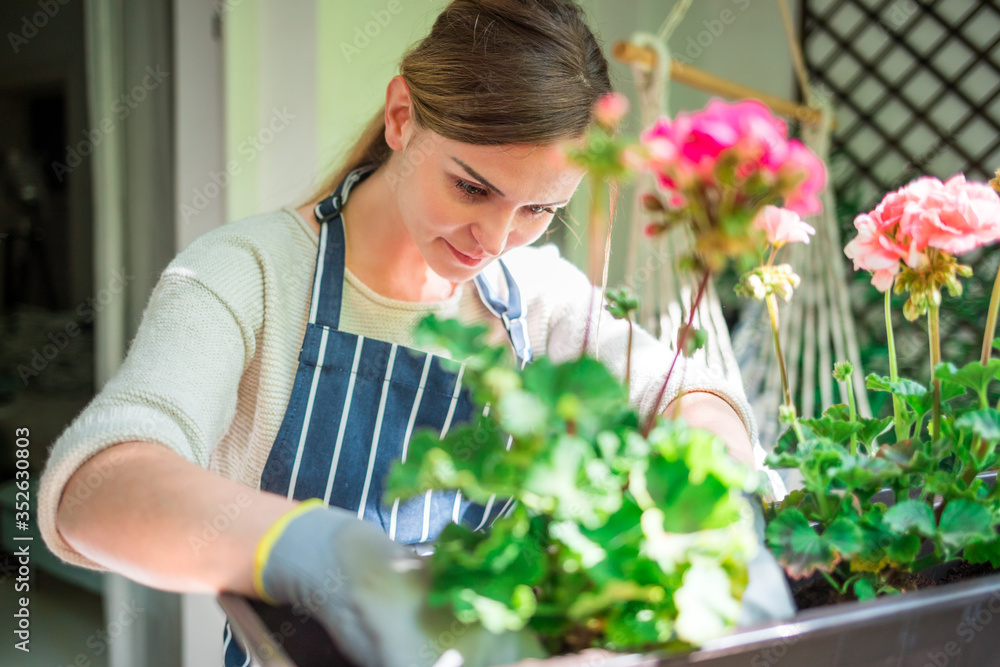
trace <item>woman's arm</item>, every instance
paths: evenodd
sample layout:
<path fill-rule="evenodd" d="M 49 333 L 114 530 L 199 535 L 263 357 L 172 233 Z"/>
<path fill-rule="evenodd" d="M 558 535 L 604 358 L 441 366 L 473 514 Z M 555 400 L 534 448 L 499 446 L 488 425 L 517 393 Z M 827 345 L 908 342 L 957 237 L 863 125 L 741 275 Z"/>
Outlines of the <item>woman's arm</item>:
<path fill-rule="evenodd" d="M 90 569 L 116 570 L 120 562 L 126 574 L 148 583 L 170 574 L 161 585 L 176 590 L 207 590 L 218 584 L 221 578 L 184 578 L 193 564 L 207 564 L 239 530 L 233 527 L 201 549 L 198 540 L 217 515 L 221 524 L 227 520 L 223 509 L 242 491 L 246 501 L 254 494 L 208 472 L 213 447 L 225 436 L 237 413 L 240 385 L 257 349 L 263 327 L 264 273 L 271 270 L 265 254 L 256 250 L 255 241 L 238 223 L 206 233 L 178 255 L 162 273 L 143 312 L 143 317 L 120 368 L 54 443 L 39 482 L 37 509 L 40 532 L 50 550 L 62 560 Z M 151 557 L 149 573 L 141 574 L 139 556 Z M 80 543 L 93 560 L 70 545 L 63 536 Z M 250 508 L 242 508 L 237 526 L 243 526 Z"/>
<path fill-rule="evenodd" d="M 56 521 L 58 531 L 72 547 L 95 562 L 151 587 L 180 592 L 207 592 L 230 591 L 256 597 L 253 586 L 253 558 L 256 545 L 271 524 L 298 503 L 272 493 L 255 491 L 200 467 L 160 444 L 144 442 L 129 442 L 111 446 L 94 455 L 71 476 L 60 501 Z"/>
<path fill-rule="evenodd" d="M 702 391 L 694 391 L 673 400 L 663 412 L 664 416 L 672 419 L 680 416 L 691 426 L 711 431 L 724 441 L 733 457 L 751 467 L 756 468 L 751 440 L 743 421 L 729 402 L 711 393 Z"/>

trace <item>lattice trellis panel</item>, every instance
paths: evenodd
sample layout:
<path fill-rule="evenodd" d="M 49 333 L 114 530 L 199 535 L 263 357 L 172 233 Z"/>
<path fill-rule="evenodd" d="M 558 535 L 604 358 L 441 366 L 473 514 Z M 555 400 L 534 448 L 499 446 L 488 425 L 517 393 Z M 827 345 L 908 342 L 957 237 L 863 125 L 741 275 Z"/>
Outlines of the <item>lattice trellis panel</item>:
<path fill-rule="evenodd" d="M 881 195 L 924 173 L 945 177 L 962 170 L 968 178 L 985 181 L 1000 164 L 1000 3 L 994 0 L 804 0 L 802 35 L 810 78 L 817 83 L 818 94 L 832 97 L 840 121 L 833 140 L 833 150 L 844 157 L 845 166 L 834 173 L 838 192 L 859 187 L 859 204 L 866 206 L 876 203 Z"/>
<path fill-rule="evenodd" d="M 830 100 L 837 112 L 838 127 L 831 142 L 834 154 L 832 176 L 842 209 L 846 239 L 852 234 L 850 222 L 858 211 L 871 209 L 884 194 L 925 173 L 944 179 L 960 171 L 973 180 L 987 180 L 1000 165 L 1000 1 L 990 0 L 802 0 L 802 31 L 805 60 L 817 94 Z M 945 358 L 965 360 L 978 348 L 988 299 L 1000 254 L 995 250 L 972 253 L 961 258 L 974 267 L 977 275 L 966 281 L 964 299 L 946 299 L 942 309 L 942 329 Z M 884 365 L 884 324 L 880 299 L 861 274 L 851 288 L 867 370 L 880 371 Z M 901 370 L 919 379 L 927 374 L 926 342 L 919 328 L 900 319 L 895 323 Z"/>

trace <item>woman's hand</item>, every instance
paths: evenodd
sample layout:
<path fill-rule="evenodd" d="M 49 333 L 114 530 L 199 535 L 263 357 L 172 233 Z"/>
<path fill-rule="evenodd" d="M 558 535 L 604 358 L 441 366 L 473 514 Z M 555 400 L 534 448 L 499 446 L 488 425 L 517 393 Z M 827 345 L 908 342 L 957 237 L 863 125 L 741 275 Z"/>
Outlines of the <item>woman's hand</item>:
<path fill-rule="evenodd" d="M 312 499 L 278 520 L 258 546 L 255 570 L 255 587 L 266 602 L 292 604 L 294 613 L 308 612 L 326 628 L 342 651 L 358 665 L 384 667 L 431 666 L 447 651 L 454 651 L 441 664 L 479 667 L 511 663 L 527 657 L 544 657 L 544 651 L 531 632 L 493 635 L 478 625 L 467 625 L 455 620 L 448 609 L 429 609 L 427 603 L 429 580 L 422 560 L 404 546 L 390 540 L 380 528 L 358 519 L 356 513 L 324 505 L 321 500 Z"/>
<path fill-rule="evenodd" d="M 727 446 L 731 455 L 736 459 L 756 469 L 752 446 L 746 427 L 735 409 L 725 400 L 714 394 L 701 391 L 697 391 L 684 394 L 671 402 L 662 414 L 671 420 L 680 417 L 690 426 L 707 430 L 719 436 Z"/>

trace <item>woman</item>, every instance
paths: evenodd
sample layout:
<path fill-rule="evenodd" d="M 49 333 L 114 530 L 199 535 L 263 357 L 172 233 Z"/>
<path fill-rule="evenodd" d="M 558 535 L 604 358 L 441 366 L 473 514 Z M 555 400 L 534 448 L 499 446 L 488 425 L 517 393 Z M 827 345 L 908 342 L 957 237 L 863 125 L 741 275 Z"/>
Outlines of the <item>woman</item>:
<path fill-rule="evenodd" d="M 429 36 L 408 52 L 386 90 L 386 102 L 343 166 L 308 203 L 237 221 L 204 235 L 177 256 L 158 281 L 122 368 L 57 441 L 43 476 L 39 512 L 44 540 L 59 557 L 83 567 L 116 571 L 147 585 L 173 591 L 231 591 L 309 610 L 358 664 L 432 664 L 445 649 L 443 630 L 470 664 L 502 663 L 536 651 L 521 635 L 492 638 L 438 619 L 418 620 L 424 580 L 405 546 L 429 542 L 452 520 L 481 530 L 510 507 L 500 499 L 482 506 L 443 492 L 403 503 L 383 503 L 383 475 L 404 452 L 412 430 L 425 425 L 444 430 L 469 417 L 471 406 L 454 373 L 445 372 L 434 355 L 413 348 L 412 326 L 427 313 L 489 323 L 495 340 L 509 339 L 524 364 L 540 353 L 562 361 L 582 352 L 588 317 L 602 312 L 585 277 L 550 247 L 527 247 L 542 235 L 577 187 L 584 173 L 559 159 L 561 142 L 579 139 L 589 125 L 594 101 L 611 89 L 607 62 L 575 3 L 562 0 L 455 0 L 438 18 Z M 644 414 L 665 408 L 682 390 L 688 392 L 680 413 L 723 436 L 734 456 L 752 464 L 753 423 L 739 389 L 726 387 L 719 372 L 687 364 L 683 387 L 675 380 L 659 405 L 653 405 L 669 359 L 663 347 L 641 330 L 634 341 L 633 401 Z M 622 376 L 627 334 L 621 321 L 601 322 L 601 359 Z M 227 627 L 225 665 L 250 664 Z"/>

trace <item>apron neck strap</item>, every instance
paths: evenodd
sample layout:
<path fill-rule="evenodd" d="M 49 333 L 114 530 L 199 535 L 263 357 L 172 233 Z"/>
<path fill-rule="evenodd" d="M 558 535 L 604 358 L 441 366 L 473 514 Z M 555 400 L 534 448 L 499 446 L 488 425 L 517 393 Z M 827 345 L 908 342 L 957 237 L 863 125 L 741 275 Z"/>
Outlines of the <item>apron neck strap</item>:
<path fill-rule="evenodd" d="M 515 352 L 522 368 L 533 360 L 533 352 L 527 327 L 527 309 L 521 298 L 519 289 L 513 276 L 504 262 L 498 258 L 497 262 L 503 273 L 507 288 L 507 300 L 501 298 L 494 287 L 481 273 L 475 277 L 475 283 L 481 299 L 488 310 L 502 321 L 510 339 Z"/>
<path fill-rule="evenodd" d="M 346 245 L 342 211 L 352 187 L 365 178 L 375 169 L 375 165 L 367 165 L 353 171 L 342 181 L 331 195 L 318 203 L 313 212 L 320 225 L 320 236 L 308 323 L 322 325 L 335 330 L 339 329 L 345 268 L 345 255 Z"/>

